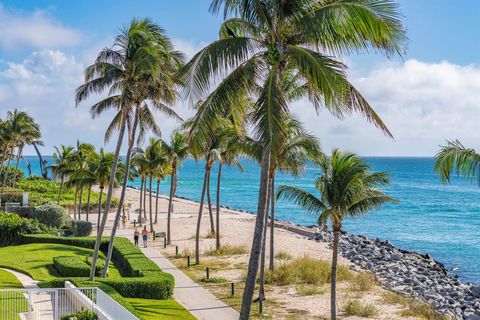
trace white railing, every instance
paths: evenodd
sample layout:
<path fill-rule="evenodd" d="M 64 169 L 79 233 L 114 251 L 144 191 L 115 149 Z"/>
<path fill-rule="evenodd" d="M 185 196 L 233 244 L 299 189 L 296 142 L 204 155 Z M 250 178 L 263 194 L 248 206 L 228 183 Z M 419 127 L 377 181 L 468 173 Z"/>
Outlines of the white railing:
<path fill-rule="evenodd" d="M 114 320 L 118 319 L 133 320 L 139 320 L 137 318 L 98 288 L 77 288 L 67 282 L 66 288 L 48 289 L 8 289 L 0 290 L 0 319 L 5 320 L 60 320 L 62 316 L 80 311 L 87 310 L 94 312 L 100 320 Z"/>

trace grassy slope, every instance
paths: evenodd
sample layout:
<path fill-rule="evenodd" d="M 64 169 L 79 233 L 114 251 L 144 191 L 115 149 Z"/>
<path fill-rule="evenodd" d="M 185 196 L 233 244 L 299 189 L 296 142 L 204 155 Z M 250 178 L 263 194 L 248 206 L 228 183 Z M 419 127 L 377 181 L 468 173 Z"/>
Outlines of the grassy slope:
<path fill-rule="evenodd" d="M 0 293 L 0 316 L 3 319 L 19 319 L 18 313 L 27 311 L 27 300 L 20 294 L 12 294 Z M 0 269 L 0 289 L 19 288 L 23 288 L 22 284 L 19 281 L 14 275 L 9 272 Z M 8 311 L 3 309 L 3 304 L 7 304 L 9 307 Z M 15 309 L 10 308 L 15 304 Z"/>
<path fill-rule="evenodd" d="M 127 300 L 138 312 L 144 320 L 155 320 L 159 319 L 166 320 L 194 320 L 197 319 L 186 310 L 177 302 L 173 300 L 155 300 L 147 299 L 127 298 Z"/>
<path fill-rule="evenodd" d="M 91 254 L 93 250 L 89 249 L 58 244 L 37 244 L 30 244 L 0 248 L 0 266 L 13 269 L 28 274 L 35 280 L 44 281 L 52 280 L 60 276 L 53 266 L 53 257 L 58 256 L 73 256 L 77 255 L 85 257 Z M 120 277 L 119 271 L 112 265 L 109 270 L 110 277 Z M 102 253 L 101 257 L 104 257 Z"/>

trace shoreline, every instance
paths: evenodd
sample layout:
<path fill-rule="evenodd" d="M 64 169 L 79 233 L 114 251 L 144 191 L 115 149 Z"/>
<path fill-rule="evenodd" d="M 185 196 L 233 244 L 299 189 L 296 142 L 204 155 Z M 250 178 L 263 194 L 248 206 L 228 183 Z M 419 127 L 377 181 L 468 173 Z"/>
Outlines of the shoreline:
<path fill-rule="evenodd" d="M 438 311 L 457 319 L 480 320 L 480 286 L 467 282 L 463 282 L 446 268 L 443 263 L 433 259 L 430 255 L 402 249 L 393 245 L 387 240 L 376 239 L 372 240 L 363 235 L 355 235 L 342 231 L 339 254 L 351 263 L 350 269 L 357 271 L 367 271 L 372 273 L 384 288 L 433 305 Z M 319 240 L 316 227 L 299 225 L 292 222 L 275 219 L 275 227 L 297 235 L 305 237 L 309 240 L 326 243 L 330 249 L 332 244 L 328 239 L 332 237 L 327 235 L 327 240 Z M 241 209 L 236 209 L 226 205 L 221 205 L 222 212 L 240 216 L 247 215 L 251 219 L 256 213 Z M 173 201 L 197 206 L 200 202 L 177 195 Z M 168 199 L 167 195 L 160 194 L 159 198 Z M 139 191 L 136 187 L 129 186 L 128 189 Z M 212 209 L 216 207 L 212 203 Z"/>

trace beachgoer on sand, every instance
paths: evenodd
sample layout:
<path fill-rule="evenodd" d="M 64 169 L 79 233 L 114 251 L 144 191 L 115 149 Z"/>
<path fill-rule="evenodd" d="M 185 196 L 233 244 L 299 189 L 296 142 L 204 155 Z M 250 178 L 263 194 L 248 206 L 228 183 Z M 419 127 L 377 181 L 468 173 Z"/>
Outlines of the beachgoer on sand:
<path fill-rule="evenodd" d="M 144 226 L 144 229 L 142 231 L 142 236 L 143 240 L 144 248 L 147 248 L 148 244 L 148 241 L 149 233 L 147 229 L 147 226 Z"/>

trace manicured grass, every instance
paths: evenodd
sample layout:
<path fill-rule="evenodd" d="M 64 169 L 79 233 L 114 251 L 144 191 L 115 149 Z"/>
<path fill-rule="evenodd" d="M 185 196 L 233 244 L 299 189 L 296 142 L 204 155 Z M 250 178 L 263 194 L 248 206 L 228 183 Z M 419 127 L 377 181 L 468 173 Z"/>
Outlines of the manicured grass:
<path fill-rule="evenodd" d="M 23 288 L 23 286 L 20 282 L 14 275 L 9 272 L 2 270 L 0 270 L 0 289 L 2 289 Z"/>
<path fill-rule="evenodd" d="M 7 319 L 19 319 L 18 313 L 27 311 L 28 307 L 27 305 L 27 301 L 22 294 L 16 293 L 10 293 L 8 294 L 4 293 L 0 295 L 0 317 Z M 18 280 L 14 275 L 9 272 L 0 269 L 0 289 L 6 289 L 23 288 L 22 284 Z M 4 305 L 8 305 L 8 312 L 2 308 Z M 11 307 L 15 306 L 15 308 Z"/>
<path fill-rule="evenodd" d="M 195 320 L 196 318 L 191 315 L 186 309 L 177 302 L 173 300 L 153 300 L 149 299 L 127 298 L 127 301 L 134 307 L 144 320 L 155 320 L 159 319 L 166 320 Z"/>
<path fill-rule="evenodd" d="M 93 250 L 89 249 L 65 245 L 59 244 L 36 243 L 30 244 L 0 248 L 0 266 L 13 269 L 30 275 L 33 279 L 41 281 L 49 281 L 61 276 L 53 266 L 53 257 L 60 256 L 81 256 L 83 260 L 87 256 L 92 254 Z M 120 273 L 112 264 L 109 269 L 109 273 L 111 278 L 120 278 Z M 103 253 L 100 257 L 104 258 Z"/>

